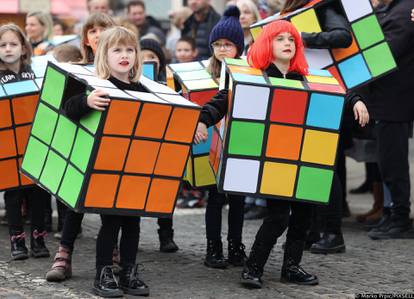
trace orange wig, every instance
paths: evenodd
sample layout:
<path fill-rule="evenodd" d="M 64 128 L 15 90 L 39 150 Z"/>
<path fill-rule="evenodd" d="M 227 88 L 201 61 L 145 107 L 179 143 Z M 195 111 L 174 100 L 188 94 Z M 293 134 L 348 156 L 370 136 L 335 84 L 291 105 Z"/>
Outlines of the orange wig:
<path fill-rule="evenodd" d="M 263 70 L 267 68 L 275 59 L 272 46 L 274 38 L 280 34 L 286 32 L 290 33 L 294 39 L 296 48 L 296 52 L 293 58 L 291 59 L 290 64 L 289 72 L 296 72 L 302 75 L 308 75 L 308 65 L 304 53 L 304 46 L 300 35 L 294 26 L 294 25 L 287 21 L 282 20 L 278 20 L 264 26 L 261 33 L 250 48 L 247 56 L 247 60 L 252 67 L 258 68 Z"/>

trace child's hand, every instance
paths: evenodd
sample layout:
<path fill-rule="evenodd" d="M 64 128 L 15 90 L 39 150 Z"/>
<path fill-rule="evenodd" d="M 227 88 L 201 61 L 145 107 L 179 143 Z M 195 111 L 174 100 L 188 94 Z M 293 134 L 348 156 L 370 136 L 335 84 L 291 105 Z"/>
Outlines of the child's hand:
<path fill-rule="evenodd" d="M 369 114 L 365 104 L 361 101 L 359 101 L 354 105 L 353 109 L 355 120 L 359 120 L 359 123 L 361 127 L 364 127 L 369 121 Z"/>
<path fill-rule="evenodd" d="M 111 99 L 104 97 L 109 95 L 108 94 L 108 93 L 102 90 L 98 89 L 97 89 L 95 90 L 94 90 L 88 95 L 87 100 L 87 104 L 90 108 L 101 111 L 104 111 L 107 106 L 109 105 Z"/>
<path fill-rule="evenodd" d="M 414 7 L 411 12 L 411 19 L 414 23 Z"/>
<path fill-rule="evenodd" d="M 207 127 L 204 123 L 200 122 L 199 121 L 196 132 L 194 139 L 194 143 L 197 144 L 198 144 L 203 141 L 204 143 L 208 138 L 208 134 Z"/>

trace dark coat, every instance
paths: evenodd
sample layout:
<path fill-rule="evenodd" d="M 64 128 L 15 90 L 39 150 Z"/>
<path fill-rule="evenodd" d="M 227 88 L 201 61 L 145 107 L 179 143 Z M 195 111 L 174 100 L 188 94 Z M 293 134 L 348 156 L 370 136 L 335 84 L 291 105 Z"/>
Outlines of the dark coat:
<path fill-rule="evenodd" d="M 10 70 L 0 70 L 0 83 L 3 84 L 15 82 L 25 80 L 34 79 L 35 75 L 33 71 L 29 65 L 24 65 L 26 66 L 22 66 L 20 72 L 18 73 L 17 74 Z"/>

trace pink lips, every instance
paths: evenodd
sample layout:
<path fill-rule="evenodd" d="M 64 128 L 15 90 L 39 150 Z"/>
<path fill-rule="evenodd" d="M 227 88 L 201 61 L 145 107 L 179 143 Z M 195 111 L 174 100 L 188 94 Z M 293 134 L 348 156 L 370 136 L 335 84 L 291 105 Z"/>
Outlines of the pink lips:
<path fill-rule="evenodd" d="M 119 63 L 120 65 L 124 66 L 128 66 L 129 64 L 129 62 L 127 61 L 123 61 Z"/>

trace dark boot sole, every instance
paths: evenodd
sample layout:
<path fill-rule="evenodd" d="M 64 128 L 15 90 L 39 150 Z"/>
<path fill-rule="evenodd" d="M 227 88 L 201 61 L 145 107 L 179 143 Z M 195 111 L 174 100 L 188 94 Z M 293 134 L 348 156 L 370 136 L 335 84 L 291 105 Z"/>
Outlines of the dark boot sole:
<path fill-rule="evenodd" d="M 340 246 L 336 247 L 327 249 L 313 248 L 310 249 L 310 253 L 319 254 L 330 254 L 341 253 L 345 253 L 346 249 L 346 247 L 344 246 Z"/>
<path fill-rule="evenodd" d="M 23 254 L 19 254 L 14 256 L 13 255 L 11 256 L 12 260 L 24 260 L 29 258 L 27 257 L 29 257 L 27 253 L 21 253 Z"/>
<path fill-rule="evenodd" d="M 397 239 L 414 239 L 414 231 L 407 231 L 409 232 L 396 233 L 388 234 L 382 233 L 370 234 L 369 232 L 368 236 L 373 240 L 378 240 Z"/>
<path fill-rule="evenodd" d="M 30 252 L 30 256 L 35 258 L 39 258 L 50 257 L 50 253 L 48 252 L 40 252 L 38 253 L 34 252 Z"/>
<path fill-rule="evenodd" d="M 101 297 L 106 298 L 116 298 L 123 297 L 124 294 L 122 290 L 115 290 L 112 292 L 104 292 L 95 288 L 93 288 L 93 293 Z"/>
<path fill-rule="evenodd" d="M 149 288 L 145 289 L 131 289 L 120 286 L 120 287 L 124 293 L 125 294 L 127 294 L 135 296 L 149 296 L 150 293 Z"/>
<path fill-rule="evenodd" d="M 261 283 L 247 280 L 240 279 L 242 280 L 240 281 L 243 286 L 250 289 L 260 289 L 262 288 L 262 284 Z"/>
<path fill-rule="evenodd" d="M 204 261 L 204 265 L 207 267 L 217 269 L 225 269 L 229 266 L 226 264 L 212 264 L 206 261 Z"/>
<path fill-rule="evenodd" d="M 160 248 L 160 252 L 167 253 L 174 253 L 178 251 L 179 250 L 178 246 L 177 248 Z"/>
<path fill-rule="evenodd" d="M 316 279 L 310 281 L 304 282 L 293 281 L 289 281 L 288 279 L 282 277 L 280 280 L 281 283 L 288 283 L 302 285 L 308 285 L 312 286 L 320 284 L 319 283 L 319 281 L 320 280 Z"/>

